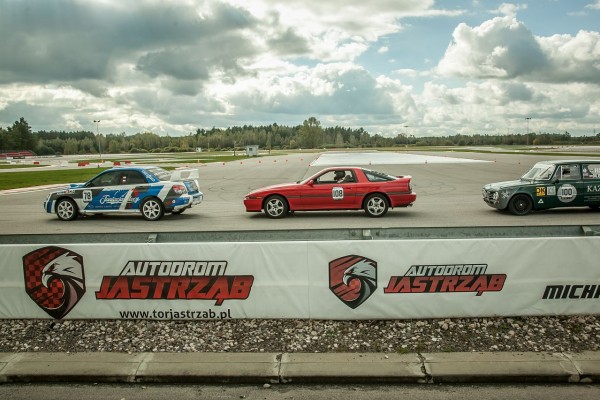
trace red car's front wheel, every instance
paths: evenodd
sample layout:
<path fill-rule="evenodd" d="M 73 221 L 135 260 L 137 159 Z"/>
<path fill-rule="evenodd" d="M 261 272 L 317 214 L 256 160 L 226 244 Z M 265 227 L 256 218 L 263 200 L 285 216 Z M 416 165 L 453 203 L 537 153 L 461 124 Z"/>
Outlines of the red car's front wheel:
<path fill-rule="evenodd" d="M 267 216 L 271 218 L 281 218 L 285 216 L 288 212 L 289 208 L 286 200 L 282 196 L 274 195 L 267 198 L 264 204 L 264 211 Z"/>

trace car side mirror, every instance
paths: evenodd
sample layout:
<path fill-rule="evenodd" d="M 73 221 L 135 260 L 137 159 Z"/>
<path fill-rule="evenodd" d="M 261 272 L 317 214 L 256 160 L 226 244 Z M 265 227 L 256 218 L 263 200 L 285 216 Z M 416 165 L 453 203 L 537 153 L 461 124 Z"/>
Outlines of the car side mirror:
<path fill-rule="evenodd" d="M 307 185 L 312 186 L 314 185 L 314 180 L 309 180 L 307 183 Z"/>
<path fill-rule="evenodd" d="M 559 182 L 559 178 L 554 178 L 551 182 L 554 184 L 558 183 Z"/>

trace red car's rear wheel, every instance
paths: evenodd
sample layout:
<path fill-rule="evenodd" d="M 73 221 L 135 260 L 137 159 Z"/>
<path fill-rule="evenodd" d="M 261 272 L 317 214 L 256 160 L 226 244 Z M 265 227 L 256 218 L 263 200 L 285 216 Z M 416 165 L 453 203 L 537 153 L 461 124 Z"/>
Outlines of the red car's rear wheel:
<path fill-rule="evenodd" d="M 371 217 L 380 217 L 384 216 L 387 212 L 388 208 L 388 204 L 387 199 L 384 195 L 378 194 L 372 194 L 365 199 L 364 205 L 364 209 L 367 215 Z"/>

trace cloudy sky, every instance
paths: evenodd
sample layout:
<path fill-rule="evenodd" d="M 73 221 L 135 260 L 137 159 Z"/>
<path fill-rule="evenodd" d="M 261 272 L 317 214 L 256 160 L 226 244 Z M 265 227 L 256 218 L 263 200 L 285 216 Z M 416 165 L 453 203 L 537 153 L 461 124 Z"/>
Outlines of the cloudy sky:
<path fill-rule="evenodd" d="M 266 124 L 297 125 L 313 115 L 325 126 L 363 127 L 371 133 L 392 136 L 402 132 L 418 136 L 465 134 L 525 133 L 527 121 L 531 131 L 589 135 L 600 132 L 600 0 L 528 0 L 512 3 L 490 0 L 103 0 L 0 0 L 0 127 L 8 127 L 23 116 L 34 130 L 96 130 L 95 120 L 100 120 L 101 133 L 132 133 L 149 131 L 159 134 L 181 135 L 203 128 Z"/>

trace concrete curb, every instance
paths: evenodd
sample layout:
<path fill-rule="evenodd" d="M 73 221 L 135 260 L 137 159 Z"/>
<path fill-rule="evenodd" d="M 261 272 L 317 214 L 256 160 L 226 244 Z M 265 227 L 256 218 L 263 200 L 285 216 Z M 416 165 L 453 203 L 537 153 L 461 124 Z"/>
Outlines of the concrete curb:
<path fill-rule="evenodd" d="M 299 383 L 329 383 L 344 384 L 373 383 L 594 383 L 600 383 L 600 352 L 584 352 L 580 353 L 425 353 L 421 354 L 347 353 L 316 354 L 312 353 L 140 353 L 136 354 L 110 353 L 0 353 L 0 383 L 69 382 L 112 383 L 210 383 L 215 384 L 238 383 L 252 384 Z"/>

